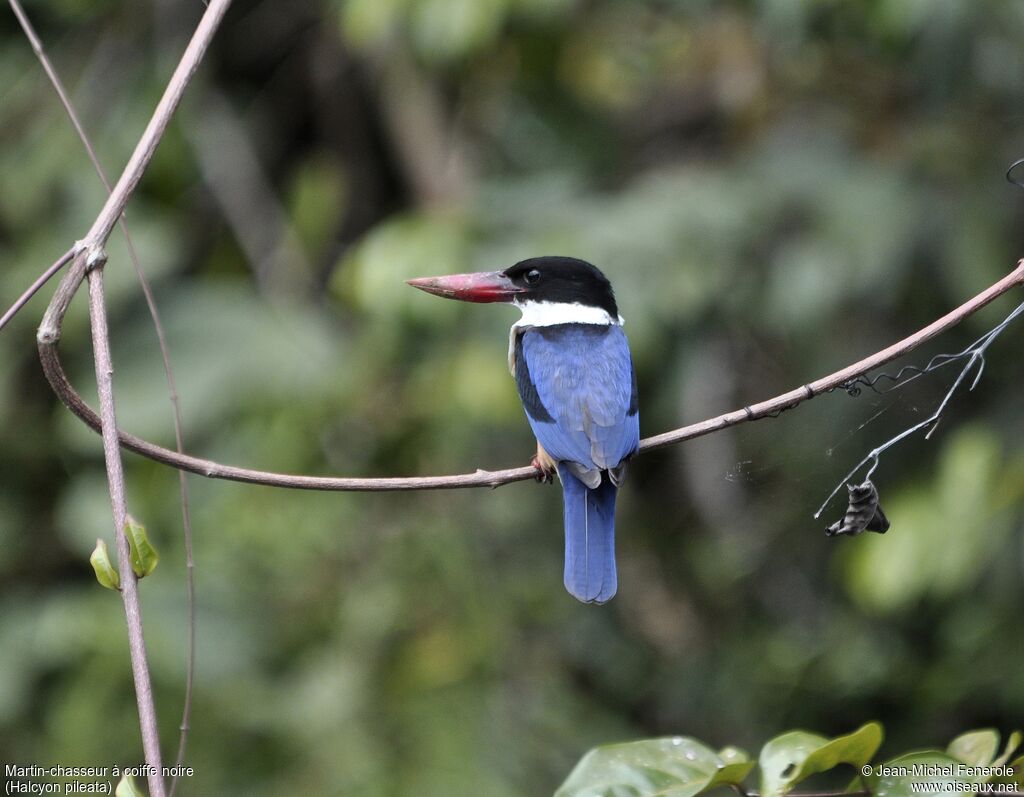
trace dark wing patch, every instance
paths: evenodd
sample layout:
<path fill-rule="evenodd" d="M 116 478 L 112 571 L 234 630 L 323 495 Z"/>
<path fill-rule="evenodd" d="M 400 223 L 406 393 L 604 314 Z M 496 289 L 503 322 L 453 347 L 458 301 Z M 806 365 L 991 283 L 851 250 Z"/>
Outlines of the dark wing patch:
<path fill-rule="evenodd" d="M 515 339 L 515 377 L 519 394 L 525 409 L 530 418 L 537 421 L 549 423 L 555 421 L 542 403 L 523 353 L 523 337 L 521 333 Z"/>

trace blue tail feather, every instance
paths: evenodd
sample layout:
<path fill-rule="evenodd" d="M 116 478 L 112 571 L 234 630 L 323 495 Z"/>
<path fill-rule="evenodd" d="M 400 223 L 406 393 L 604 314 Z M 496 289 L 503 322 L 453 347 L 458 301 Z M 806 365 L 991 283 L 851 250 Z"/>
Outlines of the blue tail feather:
<path fill-rule="evenodd" d="M 616 594 L 617 582 L 614 543 L 614 519 L 617 489 L 605 473 L 596 489 L 589 489 L 571 473 L 564 464 L 559 463 L 558 469 L 563 491 L 565 535 L 565 559 L 564 582 L 568 592 L 582 602 L 605 603 Z"/>

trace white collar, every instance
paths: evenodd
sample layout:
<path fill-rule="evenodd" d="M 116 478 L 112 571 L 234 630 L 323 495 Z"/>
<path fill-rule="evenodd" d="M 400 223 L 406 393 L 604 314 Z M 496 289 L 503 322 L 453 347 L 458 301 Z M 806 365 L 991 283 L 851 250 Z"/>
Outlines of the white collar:
<path fill-rule="evenodd" d="M 578 303 L 550 302 L 529 300 L 514 303 L 522 312 L 522 318 L 513 326 L 518 327 L 539 327 L 566 324 L 616 325 L 621 326 L 624 322 L 621 316 L 614 318 L 603 308 L 584 305 Z"/>

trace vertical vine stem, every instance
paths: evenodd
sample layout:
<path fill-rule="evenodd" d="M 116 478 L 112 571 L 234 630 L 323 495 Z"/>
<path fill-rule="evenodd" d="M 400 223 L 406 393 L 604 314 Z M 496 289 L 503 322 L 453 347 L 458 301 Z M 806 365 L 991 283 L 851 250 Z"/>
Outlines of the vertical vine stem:
<path fill-rule="evenodd" d="M 113 372 L 105 303 L 103 272 L 106 256 L 101 248 L 96 247 L 82 252 L 88 272 L 90 318 L 99 403 L 101 408 L 103 446 L 112 508 L 122 596 L 127 622 L 131 663 L 136 693 L 150 797 L 165 797 L 163 770 L 157 722 L 143 632 L 136 577 L 132 568 L 128 541 L 125 532 L 127 517 L 126 490 L 117 428 L 113 386 Z"/>
<path fill-rule="evenodd" d="M 157 722 L 145 645 L 136 579 L 130 563 L 130 553 L 124 531 L 127 514 L 125 486 L 114 403 L 113 374 L 103 281 L 103 268 L 106 261 L 105 244 L 153 156 L 187 87 L 232 0 L 211 0 L 197 26 L 125 168 L 76 253 L 70 271 L 62 285 L 77 283 L 83 270 L 88 274 L 90 315 L 104 452 L 112 507 L 131 659 L 150 797 L 165 797 L 162 760 Z M 45 337 L 45 317 L 39 334 Z"/>

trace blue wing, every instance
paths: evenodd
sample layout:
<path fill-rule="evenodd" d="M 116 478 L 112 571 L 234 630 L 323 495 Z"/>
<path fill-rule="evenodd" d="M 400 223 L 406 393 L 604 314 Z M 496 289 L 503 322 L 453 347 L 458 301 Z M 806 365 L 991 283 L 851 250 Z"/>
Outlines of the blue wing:
<path fill-rule="evenodd" d="M 526 329 L 517 340 L 515 355 L 517 384 L 531 426 L 539 442 L 555 460 L 577 463 L 587 470 L 612 470 L 638 449 L 639 427 L 634 373 L 627 340 L 622 328 L 616 325 L 565 324 Z"/>

